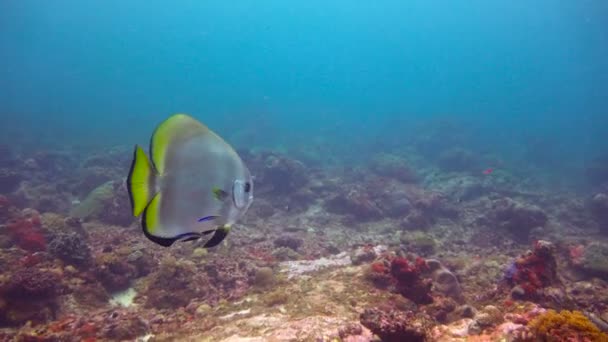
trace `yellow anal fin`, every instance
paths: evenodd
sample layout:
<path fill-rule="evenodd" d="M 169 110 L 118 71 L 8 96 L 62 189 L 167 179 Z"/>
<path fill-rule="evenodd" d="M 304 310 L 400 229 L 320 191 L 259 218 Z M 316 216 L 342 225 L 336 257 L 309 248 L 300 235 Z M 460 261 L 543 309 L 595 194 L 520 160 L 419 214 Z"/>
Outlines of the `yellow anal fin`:
<path fill-rule="evenodd" d="M 158 234 L 162 232 L 162 228 L 160 216 L 161 193 L 157 193 L 152 199 L 146 208 L 142 216 L 142 226 L 145 236 L 152 241 L 160 245 L 167 247 L 173 244 L 177 239 L 171 238 L 159 237 Z"/>
<path fill-rule="evenodd" d="M 149 204 L 156 192 L 156 182 L 157 174 L 145 153 L 141 147 L 136 145 L 130 170 L 127 181 L 127 185 L 133 213 L 134 216 L 139 216 Z"/>

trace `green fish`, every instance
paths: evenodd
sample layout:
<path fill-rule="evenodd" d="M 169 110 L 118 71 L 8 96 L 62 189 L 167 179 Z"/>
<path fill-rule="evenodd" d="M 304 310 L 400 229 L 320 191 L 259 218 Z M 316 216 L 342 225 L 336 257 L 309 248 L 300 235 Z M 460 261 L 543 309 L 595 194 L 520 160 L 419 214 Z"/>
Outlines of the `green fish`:
<path fill-rule="evenodd" d="M 175 114 L 160 124 L 153 133 L 150 143 L 151 162 L 141 147 L 136 145 L 127 183 L 134 217 L 141 215 L 142 228 L 146 237 L 157 244 L 167 247 L 178 241 L 198 240 L 207 235 L 212 237 L 205 242 L 204 247 L 212 247 L 217 245 L 226 237 L 234 223 L 246 213 L 253 200 L 253 179 L 248 169 L 233 148 L 220 137 L 194 118 L 184 114 Z"/>

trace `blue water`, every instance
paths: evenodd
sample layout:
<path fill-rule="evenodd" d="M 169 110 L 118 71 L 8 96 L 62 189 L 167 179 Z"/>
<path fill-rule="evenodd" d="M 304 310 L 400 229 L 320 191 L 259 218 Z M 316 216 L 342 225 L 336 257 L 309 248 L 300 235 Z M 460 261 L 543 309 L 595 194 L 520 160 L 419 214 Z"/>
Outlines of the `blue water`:
<path fill-rule="evenodd" d="M 433 119 L 458 122 L 469 149 L 539 164 L 549 170 L 576 170 L 608 149 L 608 1 L 427 1 L 175 1 L 4 1 L 0 2 L 0 140 L 25 148 L 56 146 L 104 147 L 145 142 L 154 126 L 172 112 L 189 112 L 240 147 L 265 146 L 284 149 L 317 144 L 323 153 L 336 153 L 351 161 L 366 158 L 368 152 L 401 148 L 409 143 L 421 125 Z"/>

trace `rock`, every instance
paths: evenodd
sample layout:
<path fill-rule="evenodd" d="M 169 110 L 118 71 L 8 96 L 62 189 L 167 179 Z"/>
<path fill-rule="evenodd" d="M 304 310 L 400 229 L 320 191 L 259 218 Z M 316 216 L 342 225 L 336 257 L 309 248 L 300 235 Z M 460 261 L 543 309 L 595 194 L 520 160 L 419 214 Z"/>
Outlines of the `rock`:
<path fill-rule="evenodd" d="M 405 183 L 413 183 L 417 181 L 417 177 L 415 173 L 408 165 L 407 161 L 400 157 L 393 155 L 384 153 L 380 153 L 373 158 L 371 162 L 371 167 L 372 171 L 381 176 L 395 179 Z"/>
<path fill-rule="evenodd" d="M 386 312 L 378 309 L 366 309 L 360 316 L 361 324 L 371 330 L 374 334 L 378 335 L 383 342 L 423 342 L 427 340 L 426 332 L 430 327 L 429 322 L 432 320 L 421 317 L 417 317 L 412 311 L 402 312 L 394 310 Z"/>
<path fill-rule="evenodd" d="M 0 310 L 0 325 L 17 326 L 30 321 L 36 324 L 42 323 L 54 319 L 58 306 L 57 298 L 60 293 L 61 287 L 60 276 L 51 271 L 42 271 L 35 268 L 22 268 L 11 275 L 10 279 L 0 284 L 0 302 L 2 302 L 2 310 Z"/>
<path fill-rule="evenodd" d="M 401 189 L 397 188 L 389 191 L 385 191 L 376 201 L 380 210 L 386 215 L 390 217 L 406 217 L 411 211 L 413 207 L 409 200 L 406 192 Z"/>
<path fill-rule="evenodd" d="M 300 254 L 297 253 L 297 252 L 290 248 L 286 247 L 279 247 L 272 251 L 272 256 L 279 261 L 281 261 L 296 260 L 300 258 Z"/>
<path fill-rule="evenodd" d="M 479 333 L 478 329 L 476 327 L 476 323 L 473 319 L 469 318 L 463 318 L 463 319 L 453 322 L 447 325 L 436 325 L 431 331 L 431 336 L 430 341 L 459 341 L 464 340 L 466 341 L 468 336 Z"/>
<path fill-rule="evenodd" d="M 96 188 L 80 203 L 71 210 L 70 215 L 71 216 L 85 220 L 98 220 L 102 222 L 114 225 L 128 226 L 135 221 L 130 211 L 124 209 L 130 207 L 128 195 L 124 181 L 110 181 Z"/>
<path fill-rule="evenodd" d="M 603 278 L 608 279 L 608 244 L 603 242 L 591 242 L 588 246 L 584 247 L 582 257 L 578 266 L 591 275 L 605 277 Z"/>
<path fill-rule="evenodd" d="M 360 335 L 364 332 L 361 325 L 356 323 L 350 323 L 340 328 L 338 334 L 341 339 L 345 339 L 349 336 L 353 336 Z"/>
<path fill-rule="evenodd" d="M 457 277 L 444 266 L 437 260 L 433 259 L 426 259 L 427 266 L 432 273 L 431 274 L 433 281 L 433 285 L 435 290 L 453 299 L 458 302 L 462 303 L 464 299 L 462 294 L 462 290 L 458 281 Z"/>
<path fill-rule="evenodd" d="M 400 226 L 401 227 L 406 230 L 421 230 L 426 229 L 432 225 L 432 219 L 419 210 L 414 210 L 409 213 L 405 219 L 401 221 Z"/>
<path fill-rule="evenodd" d="M 436 297 L 432 304 L 425 306 L 425 312 L 435 319 L 437 321 L 441 323 L 447 323 L 449 318 L 447 317 L 456 309 L 457 305 L 454 300 L 448 297 Z"/>
<path fill-rule="evenodd" d="M 104 328 L 101 333 L 105 339 L 119 341 L 129 340 L 133 341 L 142 336 L 145 336 L 148 332 L 150 328 L 148 323 L 136 313 L 130 313 L 122 312 L 114 317 L 111 314 L 108 319 L 112 321 L 104 323 Z"/>
<path fill-rule="evenodd" d="M 328 212 L 339 214 L 350 215 L 361 220 L 369 220 L 381 218 L 383 215 L 382 211 L 368 194 L 358 187 L 352 187 L 348 192 L 339 194 L 330 199 L 325 202 L 325 207 Z"/>
<path fill-rule="evenodd" d="M 292 279 L 307 273 L 315 272 L 330 267 L 340 267 L 347 266 L 352 264 L 350 257 L 345 251 L 341 253 L 327 258 L 324 257 L 319 259 L 311 260 L 285 261 L 280 263 L 281 272 L 286 273 L 288 279 Z"/>
<path fill-rule="evenodd" d="M 489 213 L 491 223 L 501 229 L 505 229 L 512 233 L 513 237 L 520 241 L 525 241 L 529 238 L 529 234 L 532 229 L 538 227 L 543 227 L 546 223 L 548 219 L 547 215 L 538 207 L 533 205 L 528 205 L 520 203 L 509 198 L 496 199 L 492 204 L 493 208 Z"/>
<path fill-rule="evenodd" d="M 403 245 L 405 251 L 419 255 L 423 256 L 427 256 L 432 255 L 435 251 L 436 246 L 437 248 L 437 243 L 433 236 L 422 231 L 418 231 L 410 232 L 406 231 L 401 234 L 400 240 Z"/>
<path fill-rule="evenodd" d="M 525 300 L 527 296 L 526 297 L 526 292 L 521 286 L 517 285 L 512 288 L 510 293 L 510 297 L 515 300 Z"/>
<path fill-rule="evenodd" d="M 608 194 L 604 193 L 599 193 L 594 195 L 589 204 L 590 210 L 593 216 L 598 223 L 601 232 L 608 235 Z"/>
<path fill-rule="evenodd" d="M 209 305 L 204 303 L 198 306 L 195 311 L 195 315 L 202 318 L 208 316 L 212 309 L 213 308 Z"/>
<path fill-rule="evenodd" d="M 496 306 L 488 305 L 481 310 L 476 314 L 474 318 L 477 324 L 482 328 L 487 328 L 492 326 L 496 326 L 504 321 L 502 313 Z"/>
<path fill-rule="evenodd" d="M 256 200 L 252 204 L 251 208 L 249 209 L 248 214 L 249 215 L 255 216 L 264 219 L 268 218 L 271 216 L 275 213 L 275 209 L 272 205 L 265 201 Z"/>
<path fill-rule="evenodd" d="M 295 251 L 297 251 L 299 247 L 304 243 L 303 239 L 290 235 L 282 235 L 275 239 L 273 243 L 277 247 L 285 247 L 290 248 Z"/>
<path fill-rule="evenodd" d="M 86 240 L 79 234 L 75 232 L 65 232 L 54 235 L 48 245 L 48 251 L 55 256 L 68 263 L 79 267 L 83 267 L 89 265 L 91 261 L 91 252 Z"/>
<path fill-rule="evenodd" d="M 377 255 L 377 254 L 374 249 L 374 248 L 369 247 L 365 246 L 364 247 L 360 247 L 355 250 L 352 254 L 351 256 L 352 262 L 354 265 L 358 265 L 371 262 L 376 259 Z"/>
<path fill-rule="evenodd" d="M 456 300 L 461 301 L 463 300 L 461 287 L 455 275 L 447 269 L 443 268 L 433 273 L 434 287 L 436 290 Z"/>
<path fill-rule="evenodd" d="M 259 176 L 259 181 L 262 186 L 271 186 L 273 194 L 292 194 L 296 192 L 308 182 L 309 178 L 307 170 L 303 163 L 278 154 L 268 154 L 264 161 L 264 166 L 262 172 Z"/>
<path fill-rule="evenodd" d="M 456 309 L 456 313 L 462 318 L 473 318 L 476 314 L 477 310 L 473 307 L 467 304 L 463 305 L 462 305 Z"/>
<path fill-rule="evenodd" d="M 269 267 L 261 267 L 256 270 L 253 282 L 254 287 L 255 286 L 264 288 L 274 284 L 275 280 L 275 276 L 273 270 Z"/>

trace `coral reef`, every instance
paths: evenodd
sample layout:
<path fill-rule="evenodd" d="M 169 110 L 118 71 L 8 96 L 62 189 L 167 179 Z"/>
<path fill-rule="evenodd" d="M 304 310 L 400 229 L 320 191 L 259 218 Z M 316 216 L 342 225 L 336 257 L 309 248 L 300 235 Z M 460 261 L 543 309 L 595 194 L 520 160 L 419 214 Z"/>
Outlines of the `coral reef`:
<path fill-rule="evenodd" d="M 160 248 L 146 240 L 133 224 L 123 178 L 131 154 L 123 148 L 91 153 L 71 151 L 24 152 L 7 160 L 0 154 L 0 169 L 19 172 L 20 186 L 0 198 L 0 341 L 186 340 L 231 341 L 293 340 L 367 342 L 380 338 L 386 341 L 517 341 L 550 340 L 562 335 L 583 341 L 605 338 L 597 333 L 608 325 L 608 290 L 607 277 L 608 239 L 593 229 L 598 226 L 605 231 L 608 190 L 597 183 L 593 194 L 563 194 L 543 187 L 541 182 L 517 165 L 503 165 L 490 175 L 482 175 L 479 161 L 494 157 L 433 142 L 414 141 L 413 148 L 400 146 L 372 156 L 371 164 L 327 165 L 321 154 L 309 158 L 315 164 L 306 166 L 283 153 L 249 150 L 242 154 L 255 176 L 256 201 L 244 219 L 236 224 L 226 242 L 213 249 L 203 249 L 199 241 L 177 243 L 170 248 Z M 472 148 L 463 138 L 451 137 L 451 145 Z M 423 159 L 415 149 L 433 152 Z M 445 153 L 441 162 L 435 158 L 441 151 Z M 576 311 L 556 313 L 547 309 Z"/>

